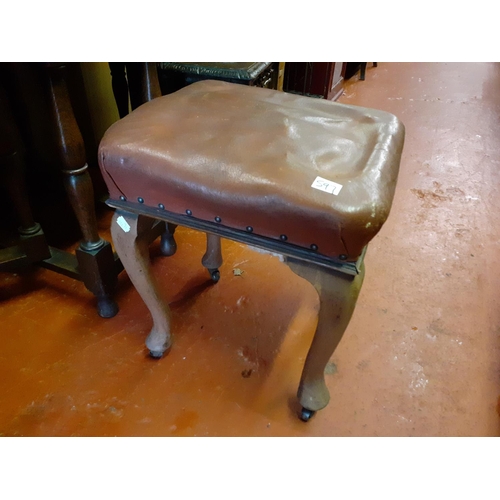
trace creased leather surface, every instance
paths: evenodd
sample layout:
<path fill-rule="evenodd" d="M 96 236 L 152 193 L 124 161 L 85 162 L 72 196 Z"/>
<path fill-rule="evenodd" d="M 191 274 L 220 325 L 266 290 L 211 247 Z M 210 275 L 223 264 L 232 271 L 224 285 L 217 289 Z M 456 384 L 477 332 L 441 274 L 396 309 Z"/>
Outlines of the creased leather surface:
<path fill-rule="evenodd" d="M 124 196 L 132 203 L 143 197 L 145 206 L 164 205 L 166 210 L 182 214 L 191 209 L 194 217 L 210 221 L 219 216 L 223 225 L 243 230 L 250 225 L 254 233 L 277 239 L 286 234 L 287 242 L 307 248 L 317 244 L 319 253 L 332 257 L 347 254 L 349 262 L 356 260 L 363 248 L 380 229 L 388 216 L 394 193 L 404 139 L 404 127 L 396 117 L 385 112 L 265 89 L 209 80 L 195 83 L 177 92 L 146 103 L 108 129 L 100 144 L 99 162 L 112 199 Z M 310 187 L 317 175 L 343 185 L 338 196 Z"/>

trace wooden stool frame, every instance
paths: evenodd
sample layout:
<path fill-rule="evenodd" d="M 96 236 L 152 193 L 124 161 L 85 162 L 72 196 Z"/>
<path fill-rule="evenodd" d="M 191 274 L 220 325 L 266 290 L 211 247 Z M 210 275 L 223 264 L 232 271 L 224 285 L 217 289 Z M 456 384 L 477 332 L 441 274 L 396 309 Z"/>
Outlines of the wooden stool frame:
<path fill-rule="evenodd" d="M 149 245 L 152 240 L 151 233 L 160 220 L 166 222 L 167 233 L 162 238 L 162 254 L 172 256 L 176 249 L 173 233 L 177 224 L 207 233 L 207 250 L 201 262 L 208 269 L 214 281 L 218 281 L 218 268 L 222 263 L 220 239 L 222 237 L 284 255 L 286 263 L 295 273 L 311 283 L 319 294 L 320 306 L 317 328 L 305 362 L 298 390 L 298 396 L 302 409 L 300 417 L 303 421 L 308 421 L 314 413 L 327 405 L 330 397 L 325 381 L 324 370 L 346 329 L 352 315 L 364 276 L 364 256 L 366 248 L 356 263 L 329 258 L 313 251 L 250 233 L 203 220 L 187 215 L 179 215 L 160 208 L 156 209 L 133 202 L 108 200 L 107 204 L 116 209 L 112 222 L 111 231 L 115 248 L 132 282 L 151 313 L 154 325 L 145 343 L 152 357 L 159 358 L 171 347 L 170 310 L 150 266 Z"/>

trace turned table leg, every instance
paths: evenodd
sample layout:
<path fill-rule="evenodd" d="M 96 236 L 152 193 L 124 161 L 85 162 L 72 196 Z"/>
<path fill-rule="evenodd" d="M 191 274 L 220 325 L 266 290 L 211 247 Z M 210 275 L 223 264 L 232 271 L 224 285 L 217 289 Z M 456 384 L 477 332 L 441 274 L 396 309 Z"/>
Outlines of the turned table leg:
<path fill-rule="evenodd" d="M 327 268 L 297 260 L 288 257 L 285 262 L 297 274 L 313 284 L 319 296 L 320 304 L 317 328 L 305 362 L 298 391 L 298 397 L 303 409 L 301 419 L 307 421 L 318 410 L 322 409 L 328 404 L 330 397 L 325 381 L 324 370 L 335 349 L 340 341 L 352 315 L 362 283 L 364 276 L 364 263 L 361 267 L 360 272 L 357 276 L 352 276 L 331 270 Z"/>
<path fill-rule="evenodd" d="M 115 101 L 118 109 L 119 117 L 122 118 L 128 114 L 129 110 L 129 89 L 125 72 L 125 63 L 121 62 L 109 62 L 108 65 L 111 73 L 112 89 Z"/>
<path fill-rule="evenodd" d="M 220 236 L 210 233 L 206 233 L 207 238 L 207 242 L 206 251 L 202 259 L 202 264 L 208 271 L 211 277 L 214 282 L 218 282 L 220 278 L 219 268 L 222 264 L 223 261 L 221 249 L 221 240 Z"/>
<path fill-rule="evenodd" d="M 18 232 L 20 236 L 20 243 L 28 262 L 33 263 L 47 259 L 51 257 L 51 253 L 40 224 L 34 220 L 28 198 L 26 190 L 24 170 L 24 163 L 20 156 L 19 152 L 4 157 L 0 157 L 0 165 L 2 169 L 2 177 L 6 184 L 10 199 L 19 222 Z"/>
<path fill-rule="evenodd" d="M 48 63 L 44 66 L 47 72 L 49 87 L 49 101 L 52 123 L 56 136 L 60 163 L 64 177 L 64 183 L 70 202 L 75 213 L 82 232 L 83 238 L 76 252 L 79 270 L 84 286 L 98 298 L 97 310 L 100 316 L 108 318 L 114 316 L 118 311 L 118 306 L 111 298 L 117 283 L 117 274 L 111 245 L 100 237 L 97 230 L 97 226 L 94 203 L 94 192 L 86 161 L 83 140 L 73 112 L 66 81 L 66 68 L 64 64 L 58 63 Z"/>
<path fill-rule="evenodd" d="M 137 95 L 134 100 L 131 92 L 131 100 L 136 101 L 131 104 L 132 109 L 134 109 L 139 105 L 161 96 L 161 92 L 156 63 L 146 62 L 141 63 L 127 63 L 127 70 L 130 65 L 134 65 L 137 69 L 137 79 L 136 90 Z"/>
<path fill-rule="evenodd" d="M 32 263 L 49 258 L 51 254 L 41 227 L 34 219 L 28 198 L 25 180 L 25 168 L 22 151 L 21 137 L 10 106 L 7 95 L 2 85 L 0 85 L 0 176 L 7 189 L 10 201 L 18 218 L 19 225 L 18 230 L 21 241 L 21 245 L 28 262 Z"/>
<path fill-rule="evenodd" d="M 117 210 L 113 217 L 111 228 L 112 239 L 118 254 L 131 281 L 148 308 L 153 318 L 153 326 L 146 341 L 146 345 L 150 351 L 150 355 L 155 358 L 161 357 L 171 346 L 170 323 L 170 310 L 166 301 L 162 295 L 151 269 L 149 251 L 150 235 L 155 219 L 123 211 Z"/>

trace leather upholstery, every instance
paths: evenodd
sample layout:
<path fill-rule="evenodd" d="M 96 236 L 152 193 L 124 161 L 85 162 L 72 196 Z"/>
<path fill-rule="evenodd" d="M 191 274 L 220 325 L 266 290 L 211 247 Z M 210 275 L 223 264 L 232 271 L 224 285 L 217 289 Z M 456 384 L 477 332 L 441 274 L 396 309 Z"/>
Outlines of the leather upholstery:
<path fill-rule="evenodd" d="M 169 211 L 181 214 L 191 211 L 193 217 L 213 222 L 218 216 L 222 225 L 243 230 L 250 226 L 254 233 L 279 240 L 281 235 L 287 235 L 286 243 L 308 248 L 316 244 L 319 253 L 332 257 L 347 256 L 347 261 L 355 261 L 386 220 L 392 203 L 404 140 L 404 127 L 396 117 L 385 112 L 265 89 L 216 81 L 204 80 L 145 104 L 109 128 L 99 146 L 99 162 L 112 199 L 118 200 L 123 195 L 132 206 L 141 197 L 145 206 L 157 207 L 161 204 Z M 319 176 L 343 186 L 338 195 L 312 188 L 311 184 Z"/>

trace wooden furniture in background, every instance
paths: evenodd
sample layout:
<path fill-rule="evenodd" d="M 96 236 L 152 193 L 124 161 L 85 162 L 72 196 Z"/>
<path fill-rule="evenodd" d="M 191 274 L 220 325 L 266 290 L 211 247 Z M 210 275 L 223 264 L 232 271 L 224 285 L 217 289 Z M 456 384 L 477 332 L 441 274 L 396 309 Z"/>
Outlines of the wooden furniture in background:
<path fill-rule="evenodd" d="M 285 64 L 284 62 L 280 62 L 278 68 L 278 77 L 277 90 L 282 91 L 283 91 L 283 87 L 285 68 Z"/>
<path fill-rule="evenodd" d="M 98 236 L 93 185 L 89 174 L 83 139 L 75 117 L 68 89 L 66 63 L 45 63 L 31 65 L 42 83 L 41 93 L 47 112 L 45 125 L 52 140 L 57 159 L 57 166 L 60 170 L 69 201 L 77 219 L 83 237 L 74 255 L 49 245 L 39 224 L 34 221 L 24 179 L 23 143 L 6 87 L 3 86 L 3 101 L 1 117 L 2 129 L 12 131 L 5 135 L 6 145 L 2 149 L 0 161 L 4 171 L 3 183 L 7 186 L 11 201 L 20 223 L 18 244 L 0 250 L 0 270 L 12 270 L 27 264 L 35 264 L 82 281 L 87 289 L 96 296 L 98 314 L 106 318 L 113 317 L 118 311 L 118 306 L 112 297 L 117 283 L 117 276 L 122 267 L 114 255 L 110 243 Z M 2 69 L 9 73 L 10 78 L 22 88 L 23 64 L 4 65 Z"/>
<path fill-rule="evenodd" d="M 365 80 L 365 76 L 367 64 L 367 62 L 364 62 L 360 63 L 360 80 L 364 81 Z M 377 62 L 373 62 L 373 67 L 377 67 Z"/>
<path fill-rule="evenodd" d="M 226 81 L 231 83 L 235 83 L 266 88 L 277 89 L 279 77 L 279 63 L 263 62 L 213 62 L 197 63 L 175 62 L 163 62 L 158 64 L 158 70 L 162 95 L 169 94 L 195 82 L 208 79 Z"/>
<path fill-rule="evenodd" d="M 17 242 L 6 244 L 0 251 L 0 271 L 12 271 L 29 264 L 35 264 L 83 282 L 85 287 L 97 297 L 97 310 L 100 316 L 107 318 L 112 317 L 118 312 L 118 307 L 113 298 L 118 276 L 123 267 L 108 241 L 100 237 L 97 227 L 93 184 L 89 173 L 84 140 L 73 108 L 68 81 L 68 65 L 64 63 L 46 63 L 38 64 L 20 63 L 4 64 L 0 68 L 0 179 L 7 192 L 19 225 Z M 25 180 L 25 145 L 13 105 L 15 100 L 29 100 L 27 81 L 36 76 L 41 98 L 40 107 L 43 111 L 36 124 L 43 127 L 54 153 L 54 159 L 62 177 L 67 196 L 78 222 L 82 238 L 74 254 L 49 245 L 42 229 L 33 216 Z M 136 63 L 133 81 L 134 94 L 133 101 L 135 107 L 160 95 L 155 63 Z M 153 239 L 163 233 L 161 249 L 167 253 L 172 252 L 172 237 L 163 224 L 156 225 Z M 123 102 L 118 100 L 119 109 L 123 112 Z M 22 94 L 13 96 L 18 91 Z"/>
<path fill-rule="evenodd" d="M 363 81 L 365 80 L 365 76 L 367 64 L 366 62 L 347 62 L 345 67 L 344 76 L 346 80 L 352 78 L 359 70 L 359 80 Z M 374 62 L 372 67 L 377 67 L 378 63 Z"/>
<path fill-rule="evenodd" d="M 345 63 L 322 62 L 287 62 L 285 65 L 285 71 L 283 89 L 286 92 L 298 94 L 311 97 L 316 97 L 331 100 L 336 100 L 342 94 L 343 86 Z"/>
<path fill-rule="evenodd" d="M 110 62 L 109 66 L 111 74 L 113 92 L 119 113 L 121 119 L 129 113 L 129 97 L 131 110 L 135 109 L 142 104 L 151 100 L 156 97 L 161 96 L 157 70 L 155 63 L 133 62 L 135 63 Z"/>

